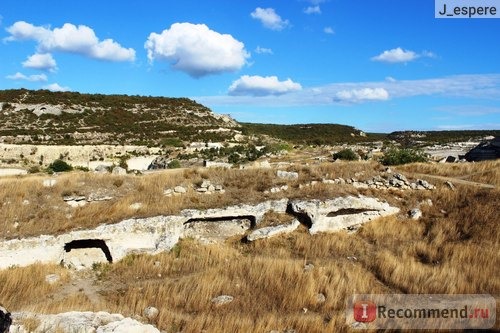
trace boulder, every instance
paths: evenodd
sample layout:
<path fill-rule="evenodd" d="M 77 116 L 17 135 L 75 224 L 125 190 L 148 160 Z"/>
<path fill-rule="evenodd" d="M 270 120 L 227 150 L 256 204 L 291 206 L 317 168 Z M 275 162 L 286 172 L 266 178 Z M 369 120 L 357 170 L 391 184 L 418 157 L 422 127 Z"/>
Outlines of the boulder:
<path fill-rule="evenodd" d="M 125 175 L 127 174 L 127 170 L 121 167 L 117 166 L 112 169 L 112 174 L 117 175 Z"/>
<path fill-rule="evenodd" d="M 185 187 L 181 186 L 175 186 L 174 188 L 174 192 L 177 193 L 178 193 L 182 194 L 187 192 L 187 189 Z"/>
<path fill-rule="evenodd" d="M 409 211 L 411 212 L 408 213 L 410 218 L 414 220 L 419 220 L 422 215 L 422 211 L 420 209 L 416 208 L 413 209 Z"/>
<path fill-rule="evenodd" d="M 125 318 L 122 320 L 113 322 L 101 327 L 97 328 L 96 333 L 161 333 L 158 329 L 151 325 L 143 324 L 133 319 L 129 318 Z"/>
<path fill-rule="evenodd" d="M 94 171 L 97 173 L 99 173 L 104 174 L 109 172 L 108 166 L 106 165 L 98 165 L 95 169 Z"/>
<path fill-rule="evenodd" d="M 172 161 L 167 157 L 169 156 L 159 156 L 155 158 L 154 158 L 147 168 L 149 170 L 153 170 L 166 169 L 168 168 L 168 164 Z"/>
<path fill-rule="evenodd" d="M 326 301 L 326 297 L 323 293 L 319 293 L 316 295 L 316 299 L 317 303 L 324 303 Z"/>
<path fill-rule="evenodd" d="M 143 312 L 144 317 L 145 317 L 150 320 L 154 320 L 158 315 L 159 314 L 159 310 L 157 308 L 150 306 L 146 308 L 145 308 Z"/>
<path fill-rule="evenodd" d="M 212 299 L 211 301 L 214 305 L 219 306 L 231 303 L 234 299 L 234 297 L 229 295 L 221 295 Z"/>
<path fill-rule="evenodd" d="M 32 332 L 37 333 L 99 333 L 160 333 L 160 331 L 151 325 L 143 324 L 130 318 L 126 318 L 120 314 L 112 314 L 105 312 L 73 312 L 47 315 L 28 313 L 20 313 L 15 315 L 15 324 L 11 326 L 10 333 L 22 333 L 27 332 L 22 323 L 29 319 L 33 319 L 40 323 L 38 327 Z"/>
<path fill-rule="evenodd" d="M 291 180 L 295 180 L 298 179 L 299 175 L 297 172 L 290 172 L 279 170 L 277 172 L 277 177 L 280 178 Z"/>

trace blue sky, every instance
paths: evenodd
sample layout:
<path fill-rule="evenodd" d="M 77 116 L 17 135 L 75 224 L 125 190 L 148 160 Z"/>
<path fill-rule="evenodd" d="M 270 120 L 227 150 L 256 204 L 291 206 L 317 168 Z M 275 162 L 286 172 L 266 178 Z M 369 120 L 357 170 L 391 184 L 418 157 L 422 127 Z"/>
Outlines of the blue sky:
<path fill-rule="evenodd" d="M 333 123 L 348 124 L 369 132 L 386 132 L 398 130 L 500 129 L 500 19 L 435 19 L 433 0 L 302 0 L 238 1 L 220 0 L 146 1 L 105 0 L 69 1 L 1 0 L 0 6 L 0 89 L 16 88 L 66 90 L 91 93 L 189 97 L 208 106 L 216 112 L 229 114 L 239 121 L 289 124 L 294 123 Z"/>

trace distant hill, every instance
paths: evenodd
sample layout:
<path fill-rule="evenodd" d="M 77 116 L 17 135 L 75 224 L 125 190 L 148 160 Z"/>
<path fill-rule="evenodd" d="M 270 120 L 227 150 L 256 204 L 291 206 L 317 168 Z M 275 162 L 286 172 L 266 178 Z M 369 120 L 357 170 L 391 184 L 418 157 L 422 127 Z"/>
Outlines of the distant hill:
<path fill-rule="evenodd" d="M 244 123 L 239 123 L 228 116 L 215 114 L 208 108 L 188 98 L 177 98 L 92 94 L 83 94 L 76 92 L 53 92 L 46 90 L 36 90 L 17 89 L 13 90 L 0 90 L 0 142 L 6 143 L 67 145 L 90 144 L 128 144 L 154 146 L 180 146 L 193 141 L 210 142 L 230 141 L 239 133 L 256 136 L 265 136 L 286 141 L 292 144 L 319 145 L 329 145 L 394 140 L 405 145 L 455 142 L 482 138 L 486 136 L 500 136 L 500 130 L 482 131 L 401 131 L 388 134 L 374 133 L 365 133 L 351 126 L 335 124 L 305 124 L 287 125 Z"/>
<path fill-rule="evenodd" d="M 306 124 L 284 125 L 269 124 L 241 123 L 243 133 L 256 135 L 261 134 L 281 139 L 294 144 L 321 145 L 332 145 L 346 143 L 366 142 L 381 141 L 387 139 L 386 134 L 370 133 L 365 133 L 351 126 L 335 124 Z"/>
<path fill-rule="evenodd" d="M 83 94 L 75 92 L 51 92 L 47 90 L 32 91 L 24 89 L 0 91 L 0 135 L 4 142 L 21 143 L 60 144 L 141 144 L 145 145 L 180 144 L 184 141 L 217 141 L 226 139 L 235 134 L 230 130 L 239 128 L 239 124 L 228 116 L 214 114 L 210 109 L 192 100 L 185 98 L 148 97 L 119 95 Z"/>
<path fill-rule="evenodd" d="M 500 130 L 451 130 L 447 131 L 401 131 L 393 132 L 388 135 L 388 138 L 404 145 L 417 145 L 440 144 L 458 142 L 463 142 L 471 140 L 474 141 L 479 141 L 486 137 L 491 136 L 495 137 L 500 135 Z"/>

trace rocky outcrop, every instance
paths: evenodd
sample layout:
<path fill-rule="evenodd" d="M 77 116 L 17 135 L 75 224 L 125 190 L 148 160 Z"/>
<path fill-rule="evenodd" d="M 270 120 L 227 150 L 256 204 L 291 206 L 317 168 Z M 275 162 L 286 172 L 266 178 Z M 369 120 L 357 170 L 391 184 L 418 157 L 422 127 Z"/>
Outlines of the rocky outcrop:
<path fill-rule="evenodd" d="M 147 169 L 150 170 L 168 169 L 168 165 L 171 161 L 171 160 L 168 156 L 158 156 L 151 162 Z"/>
<path fill-rule="evenodd" d="M 91 230 L 74 231 L 66 234 L 55 236 L 44 235 L 37 237 L 10 240 L 0 243 L 0 269 L 15 265 L 20 266 L 26 266 L 36 262 L 47 263 L 62 263 L 68 266 L 78 268 L 90 267 L 95 262 L 106 262 L 120 259 L 131 253 L 154 253 L 170 249 L 177 243 L 183 232 L 185 218 L 174 216 L 160 216 L 142 219 L 129 219 L 116 224 L 103 225 Z M 103 244 L 108 248 L 112 258 L 106 256 Z M 80 244 L 69 245 L 76 241 L 87 241 Z"/>
<path fill-rule="evenodd" d="M 475 162 L 489 160 L 494 160 L 500 158 L 500 137 L 493 138 L 495 139 L 482 142 L 479 145 L 472 149 L 465 155 L 465 159 L 470 162 L 475 161 Z"/>
<path fill-rule="evenodd" d="M 141 323 L 136 320 L 130 318 L 126 318 L 120 314 L 112 314 L 105 312 L 69 312 L 52 315 L 46 315 L 27 313 L 22 313 L 14 314 L 14 323 L 10 329 L 10 333 L 28 333 L 28 330 L 21 324 L 28 319 L 32 319 L 31 322 L 35 321 L 39 324 L 34 330 L 30 330 L 29 333 L 66 333 L 152 333 L 161 333 L 158 329 L 151 325 Z"/>
<path fill-rule="evenodd" d="M 314 234 L 321 232 L 333 232 L 345 229 L 352 229 L 359 225 L 380 217 L 395 214 L 399 212 L 399 208 L 390 206 L 390 205 L 377 199 L 363 196 L 354 197 L 349 195 L 348 197 L 342 197 L 324 201 L 315 200 L 309 201 L 294 201 L 289 204 L 289 211 L 297 217 L 304 224 L 309 225 L 309 233 Z"/>
<path fill-rule="evenodd" d="M 146 253 L 153 254 L 172 249 L 181 238 L 191 237 L 206 243 L 222 241 L 233 236 L 246 234 L 251 229 L 258 228 L 266 213 L 270 212 L 291 214 L 298 220 L 289 225 L 263 228 L 256 230 L 249 234 L 249 240 L 271 237 L 275 235 L 295 230 L 300 222 L 310 229 L 310 233 L 337 231 L 343 229 L 352 229 L 361 224 L 382 216 L 396 213 L 400 210 L 376 199 L 362 196 L 356 197 L 349 196 L 324 201 L 314 200 L 310 201 L 296 200 L 288 203 L 288 199 L 267 201 L 254 205 L 243 204 L 219 209 L 196 210 L 192 209 L 184 210 L 177 216 L 159 216 L 147 218 L 125 220 L 117 224 L 103 225 L 91 230 L 79 230 L 60 235 L 46 235 L 23 239 L 16 239 L 0 242 L 0 269 L 15 265 L 26 266 L 36 262 L 47 263 L 61 263 L 68 267 L 79 269 L 90 267 L 97 262 L 113 262 L 133 253 Z"/>

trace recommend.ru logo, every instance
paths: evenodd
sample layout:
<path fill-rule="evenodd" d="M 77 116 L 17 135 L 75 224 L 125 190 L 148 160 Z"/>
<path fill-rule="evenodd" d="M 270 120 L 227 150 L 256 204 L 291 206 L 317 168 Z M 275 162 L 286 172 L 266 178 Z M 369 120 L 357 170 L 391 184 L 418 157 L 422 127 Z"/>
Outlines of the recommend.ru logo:
<path fill-rule="evenodd" d="M 490 329 L 496 324 L 496 301 L 492 296 L 479 294 L 463 295 L 450 295 L 436 294 L 414 295 L 399 294 L 379 295 L 359 294 L 361 295 L 353 295 L 347 304 L 346 313 L 347 324 L 354 328 L 367 329 Z"/>

